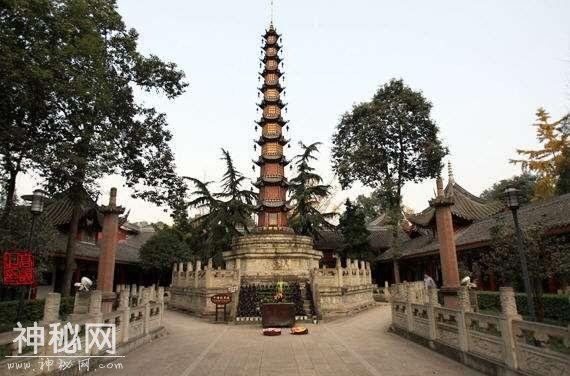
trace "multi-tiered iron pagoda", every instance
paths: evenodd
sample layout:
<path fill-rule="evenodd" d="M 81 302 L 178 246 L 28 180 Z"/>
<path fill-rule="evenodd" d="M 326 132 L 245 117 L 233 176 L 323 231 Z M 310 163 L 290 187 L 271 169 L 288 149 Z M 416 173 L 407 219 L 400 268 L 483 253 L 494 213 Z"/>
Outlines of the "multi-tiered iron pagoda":
<path fill-rule="evenodd" d="M 288 184 L 284 174 L 284 168 L 288 163 L 284 156 L 283 149 L 288 142 L 284 137 L 282 130 L 286 123 L 282 116 L 282 112 L 286 105 L 281 100 L 282 87 L 280 81 L 282 74 L 279 68 L 281 61 L 279 54 L 280 47 L 279 42 L 280 35 L 275 31 L 272 22 L 262 39 L 264 39 L 262 65 L 264 69 L 260 74 L 263 80 L 263 85 L 259 90 L 262 96 L 262 100 L 258 105 L 262 112 L 261 118 L 257 122 L 261 129 L 261 137 L 255 141 L 261 148 L 261 154 L 258 160 L 254 161 L 260 168 L 260 176 L 255 184 L 259 189 L 258 226 L 259 230 L 268 230 L 287 231 L 287 214 L 288 208 L 286 202 L 287 188 Z"/>
<path fill-rule="evenodd" d="M 285 105 L 281 99 L 282 88 L 280 81 L 282 74 L 279 68 L 281 61 L 279 54 L 280 46 L 279 42 L 280 36 L 271 23 L 263 36 L 263 56 L 261 60 L 263 69 L 260 74 L 264 82 L 259 90 L 263 100 L 258 104 L 263 114 L 257 123 L 261 128 L 261 137 L 254 141 L 261 146 L 261 155 L 255 163 L 260 167 L 260 175 L 255 184 L 259 189 L 259 195 L 257 211 L 258 217 L 258 227 L 254 233 L 238 237 L 235 241 L 230 251 L 224 252 L 223 256 L 228 269 L 239 268 L 244 279 L 251 282 L 260 281 L 272 281 L 278 278 L 289 277 L 295 279 L 308 279 L 311 270 L 318 267 L 322 252 L 313 249 L 312 237 L 296 235 L 287 225 L 287 181 L 284 172 L 287 161 L 284 156 L 283 148 L 288 142 L 283 135 L 283 127 L 287 124 L 282 115 Z"/>

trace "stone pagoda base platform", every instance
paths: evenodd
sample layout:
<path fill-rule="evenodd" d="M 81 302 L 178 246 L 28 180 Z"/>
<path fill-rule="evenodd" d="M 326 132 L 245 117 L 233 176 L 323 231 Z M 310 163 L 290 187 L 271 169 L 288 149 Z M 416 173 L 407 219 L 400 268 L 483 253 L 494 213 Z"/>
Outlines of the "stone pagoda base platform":
<path fill-rule="evenodd" d="M 237 238 L 230 251 L 224 252 L 223 256 L 227 269 L 239 269 L 242 279 L 253 282 L 273 281 L 277 279 L 309 279 L 311 270 L 319 268 L 319 261 L 322 257 L 323 252 L 313 249 L 313 242 L 311 237 L 282 232 L 277 233 L 261 232 L 242 236 Z"/>

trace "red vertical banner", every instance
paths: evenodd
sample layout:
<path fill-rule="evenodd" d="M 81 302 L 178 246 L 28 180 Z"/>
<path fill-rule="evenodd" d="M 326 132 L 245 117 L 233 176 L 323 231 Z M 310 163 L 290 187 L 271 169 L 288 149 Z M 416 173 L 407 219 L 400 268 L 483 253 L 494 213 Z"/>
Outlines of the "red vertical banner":
<path fill-rule="evenodd" d="M 26 251 L 6 251 L 3 256 L 3 283 L 6 285 L 33 285 L 35 282 L 35 259 L 33 253 Z"/>

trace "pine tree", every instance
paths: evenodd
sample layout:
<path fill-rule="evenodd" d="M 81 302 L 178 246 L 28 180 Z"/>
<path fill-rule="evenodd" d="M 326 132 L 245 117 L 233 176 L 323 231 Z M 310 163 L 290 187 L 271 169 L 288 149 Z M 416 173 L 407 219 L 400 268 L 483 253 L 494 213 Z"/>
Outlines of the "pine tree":
<path fill-rule="evenodd" d="M 366 227 L 365 214 L 361 207 L 357 206 L 348 199 L 345 201 L 345 211 L 341 216 L 339 220 L 339 228 L 342 233 L 344 241 L 341 251 L 343 258 L 353 258 L 372 261 L 373 256 L 370 250 L 369 241 L 369 237 L 370 233 Z"/>
<path fill-rule="evenodd" d="M 320 201 L 329 195 L 330 186 L 322 183 L 322 178 L 316 173 L 314 167 L 310 166 L 310 161 L 318 159 L 314 154 L 318 152 L 318 147 L 321 143 L 317 142 L 307 145 L 299 142 L 303 152 L 295 157 L 296 165 L 297 175 L 290 180 L 290 201 L 293 208 L 289 220 L 289 224 L 297 234 L 312 236 L 314 238 L 318 236 L 318 231 L 324 227 L 329 228 L 333 227 L 328 220 L 334 217 L 335 213 L 328 212 L 324 213 L 320 212 L 318 208 Z"/>

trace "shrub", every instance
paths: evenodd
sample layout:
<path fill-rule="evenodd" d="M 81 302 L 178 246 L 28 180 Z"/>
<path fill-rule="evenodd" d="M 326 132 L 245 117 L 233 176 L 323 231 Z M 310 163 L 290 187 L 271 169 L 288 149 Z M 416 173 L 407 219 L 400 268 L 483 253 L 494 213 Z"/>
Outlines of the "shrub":
<path fill-rule="evenodd" d="M 570 323 L 570 299 L 567 295 L 549 294 L 543 294 L 544 316 L 546 320 L 566 324 Z M 493 310 L 499 312 L 501 311 L 500 296 L 498 292 L 483 291 L 478 293 L 478 305 L 480 310 Z M 525 293 L 518 293 L 515 295 L 518 312 L 523 315 L 528 315 L 527 300 Z"/>
<path fill-rule="evenodd" d="M 21 320 L 22 326 L 27 326 L 33 324 L 34 321 L 39 322 L 43 317 L 44 299 L 37 299 L 39 300 L 24 301 L 22 309 Z M 11 301 L 0 302 L 0 332 L 11 331 L 16 325 L 16 320 L 18 304 L 17 300 Z"/>

